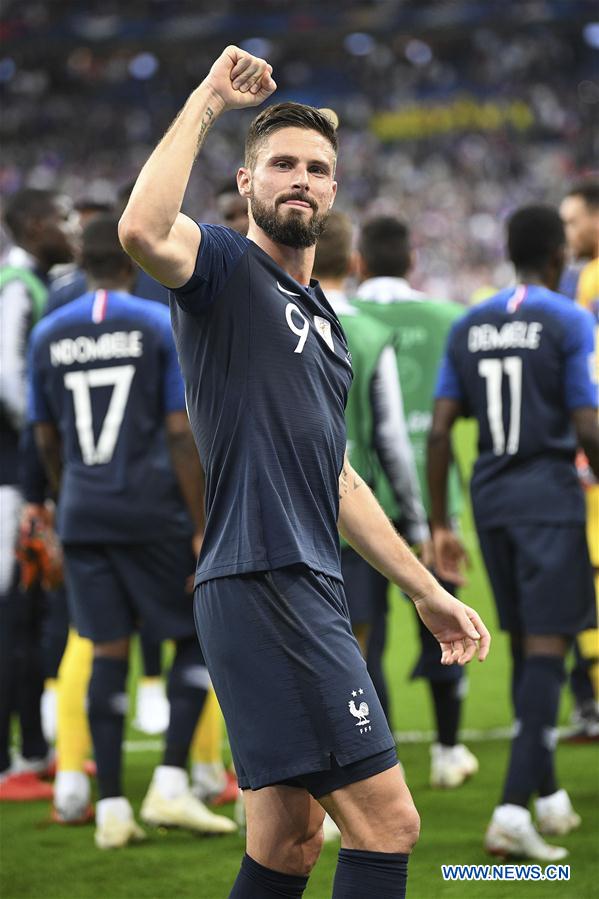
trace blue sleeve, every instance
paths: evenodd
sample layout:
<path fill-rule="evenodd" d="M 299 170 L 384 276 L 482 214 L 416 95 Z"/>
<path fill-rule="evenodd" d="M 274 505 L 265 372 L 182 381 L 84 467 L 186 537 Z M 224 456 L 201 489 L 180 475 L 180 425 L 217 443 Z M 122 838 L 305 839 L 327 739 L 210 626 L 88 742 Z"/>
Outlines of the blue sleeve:
<path fill-rule="evenodd" d="M 170 324 L 167 313 L 165 324 L 162 331 L 163 337 L 164 360 L 163 379 L 163 396 L 164 408 L 166 413 L 186 410 L 184 385 Z"/>
<path fill-rule="evenodd" d="M 27 415 L 29 423 L 44 422 L 49 422 L 53 420 L 44 387 L 45 381 L 43 367 L 40 362 L 42 348 L 39 340 L 40 326 L 33 328 L 28 349 L 27 363 L 28 391 Z"/>
<path fill-rule="evenodd" d="M 201 240 L 194 273 L 185 285 L 172 292 L 178 304 L 187 312 L 196 314 L 207 310 L 221 291 L 250 244 L 249 240 L 231 229 L 222 226 L 207 224 L 200 224 Z"/>
<path fill-rule="evenodd" d="M 456 328 L 454 324 L 451 330 L 448 337 L 445 354 L 441 361 L 438 373 L 436 387 L 434 395 L 435 399 L 447 398 L 462 402 L 464 401 L 464 396 L 458 372 L 453 360 L 454 349 L 456 341 Z"/>
<path fill-rule="evenodd" d="M 564 346 L 565 362 L 564 383 L 566 403 L 570 410 L 583 407 L 595 407 L 599 405 L 595 352 L 595 334 L 596 324 L 591 313 L 577 307 L 573 307 L 574 315 L 571 316 L 564 333 L 565 341 Z"/>

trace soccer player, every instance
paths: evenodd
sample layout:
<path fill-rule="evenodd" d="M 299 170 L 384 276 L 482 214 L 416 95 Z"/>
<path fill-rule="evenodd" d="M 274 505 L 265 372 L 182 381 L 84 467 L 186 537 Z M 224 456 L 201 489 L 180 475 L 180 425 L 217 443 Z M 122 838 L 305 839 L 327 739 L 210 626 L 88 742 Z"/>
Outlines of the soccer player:
<path fill-rule="evenodd" d="M 335 198 L 336 133 L 329 119 L 311 107 L 289 102 L 268 107 L 249 126 L 244 165 L 237 174 L 239 192 L 251 202 L 248 238 L 221 226 L 199 225 L 180 211 L 193 162 L 214 122 L 227 110 L 258 106 L 277 89 L 269 64 L 232 45 L 221 54 L 143 167 L 119 226 L 122 243 L 144 268 L 172 290 L 171 310 L 192 427 L 206 474 L 206 531 L 196 576 L 195 609 L 198 631 L 226 723 L 247 814 L 247 850 L 231 897 L 301 896 L 320 849 L 325 808 L 342 830 L 342 842 L 333 893 L 334 897 L 404 896 L 408 854 L 418 835 L 418 816 L 398 766 L 394 742 L 350 626 L 341 580 L 337 526 L 349 543 L 407 591 L 442 644 L 445 662 L 466 662 L 475 656 L 486 657 L 490 637 L 478 615 L 442 590 L 396 534 L 365 484 L 345 461 L 344 407 L 352 377 L 346 340 L 335 314 L 310 275 L 316 241 Z"/>
<path fill-rule="evenodd" d="M 130 636 L 141 620 L 155 639 L 173 638 L 177 647 L 169 676 L 170 717 L 162 766 L 157 767 L 140 815 L 149 824 L 179 825 L 199 832 L 226 833 L 236 829 L 230 819 L 212 814 L 190 791 L 185 767 L 189 748 L 209 680 L 194 630 L 192 607 L 184 587 L 203 534 L 202 474 L 185 411 L 184 393 L 166 307 L 129 295 L 136 270 L 118 242 L 116 219 L 98 217 L 84 230 L 81 263 L 86 272 L 91 291 L 43 319 L 33 330 L 30 349 L 31 413 L 37 443 L 51 481 L 59 495 L 58 531 L 63 544 L 68 589 L 76 631 L 95 645 L 88 695 L 89 722 L 95 753 L 100 800 L 96 808 L 96 846 L 110 849 L 143 838 L 121 786 L 121 758 Z"/>
<path fill-rule="evenodd" d="M 566 849 L 547 844 L 533 825 L 528 805 L 534 795 L 539 832 L 564 835 L 581 823 L 565 790 L 558 787 L 554 755 L 559 697 L 564 675 L 564 656 L 578 632 L 595 624 L 593 581 L 585 535 L 585 507 L 574 463 L 577 442 L 585 449 L 594 472 L 599 474 L 599 425 L 597 419 L 597 384 L 593 382 L 594 323 L 591 315 L 555 292 L 566 252 L 564 229 L 556 209 L 533 205 L 515 211 L 507 225 L 508 254 L 516 269 L 518 284 L 475 307 L 452 327 L 439 376 L 432 427 L 429 439 L 428 473 L 432 504 L 432 528 L 440 576 L 452 576 L 459 564 L 462 546 L 447 525 L 446 488 L 451 428 L 459 415 L 476 417 L 479 428 L 479 453 L 471 483 L 472 502 L 481 549 L 493 589 L 501 627 L 510 634 L 513 663 L 512 694 L 518 723 L 500 805 L 495 810 L 484 842 L 489 853 L 521 856 L 554 861 L 567 855 Z"/>
<path fill-rule="evenodd" d="M 412 443 L 422 498 L 428 515 L 430 508 L 425 468 L 426 442 L 431 421 L 434 387 L 446 336 L 452 323 L 464 312 L 457 303 L 433 301 L 412 287 L 408 280 L 412 264 L 409 227 L 395 216 L 379 216 L 366 221 L 361 228 L 358 241 L 358 266 L 362 278 L 354 304 L 393 330 L 409 436 Z M 412 676 L 425 678 L 428 682 L 434 712 L 437 734 L 431 749 L 430 783 L 433 787 L 446 788 L 458 787 L 478 770 L 478 760 L 458 738 L 464 692 L 467 682 L 460 666 L 442 666 L 438 643 L 418 618 L 421 652 Z M 386 604 L 374 624 L 368 655 L 369 670 L 382 670 L 382 655 L 386 640 Z M 383 480 L 378 491 L 384 507 L 404 537 L 411 537 L 405 529 L 404 511 L 389 494 L 388 485 Z M 451 522 L 456 527 L 461 507 L 461 491 L 456 467 L 452 465 L 448 486 Z M 453 594 L 459 584 L 448 581 L 442 585 Z"/>
<path fill-rule="evenodd" d="M 565 228 L 570 254 L 581 267 L 573 294 L 580 305 L 592 312 L 599 324 L 599 181 L 587 180 L 573 186 L 561 203 L 560 212 Z M 599 632 L 594 630 L 580 634 L 575 645 L 575 665 L 570 674 L 570 683 L 577 703 L 572 717 L 575 723 L 574 740 L 599 740 Z M 587 532 L 590 555 L 594 568 L 596 599 L 599 604 L 599 487 L 591 472 L 583 452 L 579 452 L 577 463 L 585 491 L 587 511 Z"/>
<path fill-rule="evenodd" d="M 46 767 L 48 747 L 41 730 L 40 703 L 43 681 L 40 651 L 40 620 L 42 612 L 42 599 L 39 591 L 34 589 L 22 595 L 18 590 L 19 575 L 14 554 L 20 516 L 30 524 L 47 516 L 42 496 L 39 503 L 25 505 L 21 487 L 19 441 L 25 425 L 25 394 L 26 348 L 30 330 L 42 314 L 47 296 L 50 269 L 55 265 L 72 260 L 73 246 L 69 203 L 53 191 L 24 189 L 8 199 L 3 219 L 14 241 L 0 269 L 0 636 L 0 780 L 4 780 L 0 793 L 1 798 L 48 798 L 49 787 L 39 782 L 32 774 L 10 777 L 9 732 L 11 712 L 18 707 L 21 726 L 22 752 L 28 768 L 41 770 Z"/>

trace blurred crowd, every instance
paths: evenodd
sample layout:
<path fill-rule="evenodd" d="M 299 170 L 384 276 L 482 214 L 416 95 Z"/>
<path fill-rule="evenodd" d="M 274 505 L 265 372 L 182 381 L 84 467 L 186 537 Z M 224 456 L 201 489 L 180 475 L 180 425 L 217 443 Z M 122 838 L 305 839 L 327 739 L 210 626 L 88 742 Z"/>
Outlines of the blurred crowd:
<path fill-rule="evenodd" d="M 84 12 L 68 0 L 49 5 L 33 2 L 6 5 L 3 24 L 4 49 L 0 64 L 1 141 L 0 192 L 7 196 L 23 186 L 60 188 L 74 200 L 114 201 L 117 189 L 134 178 L 156 141 L 221 48 L 235 42 L 271 60 L 279 87 L 276 96 L 336 109 L 340 119 L 339 206 L 358 219 L 377 213 L 398 213 L 411 224 L 417 258 L 414 283 L 432 295 L 466 301 L 482 285 L 505 286 L 512 271 L 503 261 L 502 222 L 519 201 L 558 201 L 568 183 L 590 170 L 599 153 L 599 86 L 595 80 L 598 38 L 590 3 L 570 2 L 566 19 L 559 2 L 521 3 L 500 15 L 501 4 L 424 4 L 418 12 L 403 2 L 345 4 L 344 15 L 327 2 L 302 13 L 275 0 L 253 4 L 253 16 L 238 2 L 220 3 L 218 14 L 201 4 L 144 0 L 127 5 L 88 3 Z M 190 183 L 187 210 L 198 219 L 217 219 L 217 191 L 240 163 L 248 113 L 221 120 Z"/>

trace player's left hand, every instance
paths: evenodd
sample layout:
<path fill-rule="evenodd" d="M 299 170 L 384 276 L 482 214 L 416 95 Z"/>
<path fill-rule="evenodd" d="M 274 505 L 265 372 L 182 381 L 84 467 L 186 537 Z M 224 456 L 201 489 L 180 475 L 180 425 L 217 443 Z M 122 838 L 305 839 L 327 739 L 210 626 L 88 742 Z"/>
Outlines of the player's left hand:
<path fill-rule="evenodd" d="M 444 590 L 439 584 L 429 595 L 415 599 L 414 604 L 421 619 L 440 644 L 442 653 L 441 664 L 448 665 L 455 663 L 463 666 L 477 656 L 480 662 L 488 656 L 491 640 L 490 634 L 477 612 Z"/>

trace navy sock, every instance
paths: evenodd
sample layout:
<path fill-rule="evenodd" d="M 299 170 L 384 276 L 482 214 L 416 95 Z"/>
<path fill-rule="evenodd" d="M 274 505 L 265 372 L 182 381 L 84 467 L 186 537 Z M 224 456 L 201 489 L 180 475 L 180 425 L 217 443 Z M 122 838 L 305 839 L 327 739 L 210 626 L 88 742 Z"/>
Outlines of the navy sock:
<path fill-rule="evenodd" d="M 523 671 L 525 660 L 522 637 L 518 634 L 511 634 L 511 641 L 512 668 L 511 677 L 511 696 L 513 708 L 517 718 L 517 697 Z"/>
<path fill-rule="evenodd" d="M 340 848 L 333 888 L 332 899 L 404 899 L 406 894 L 408 854 L 375 852 Z"/>
<path fill-rule="evenodd" d="M 121 765 L 124 722 L 127 706 L 126 681 L 128 666 L 128 660 L 95 656 L 88 691 L 88 714 L 97 768 L 98 798 L 103 799 L 123 795 L 121 776 Z"/>
<path fill-rule="evenodd" d="M 201 649 L 196 637 L 178 641 L 175 657 L 168 677 L 168 696 L 170 704 L 170 714 L 163 760 L 164 765 L 185 768 L 190 746 L 199 717 L 203 707 L 209 682 L 209 677 Z"/>
<path fill-rule="evenodd" d="M 545 778 L 550 782 L 556 738 L 555 732 L 561 687 L 564 677 L 564 660 L 557 656 L 534 655 L 525 659 L 516 699 L 517 731 L 512 743 L 511 754 L 502 802 L 527 807 L 531 796 L 541 790 Z"/>
<path fill-rule="evenodd" d="M 143 666 L 143 675 L 148 678 L 155 677 L 160 677 L 162 672 L 162 646 L 161 642 L 145 633 L 142 626 L 139 635 L 139 640 Z"/>
<path fill-rule="evenodd" d="M 438 742 L 445 746 L 454 746 L 457 742 L 457 737 L 461 713 L 462 701 L 460 694 L 461 678 L 460 680 L 442 681 L 429 681 L 434 704 L 438 736 Z"/>
<path fill-rule="evenodd" d="M 308 882 L 308 877 L 289 875 L 274 871 L 263 866 L 246 854 L 243 858 L 238 876 L 229 895 L 229 899 L 274 899 L 274 897 L 288 897 L 288 899 L 299 899 L 303 894 Z"/>

